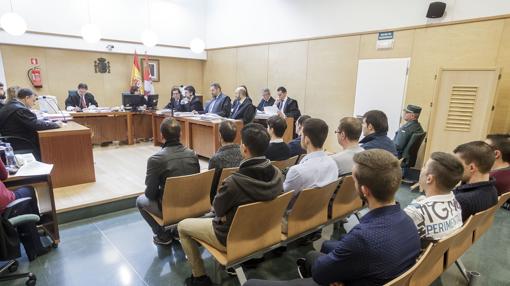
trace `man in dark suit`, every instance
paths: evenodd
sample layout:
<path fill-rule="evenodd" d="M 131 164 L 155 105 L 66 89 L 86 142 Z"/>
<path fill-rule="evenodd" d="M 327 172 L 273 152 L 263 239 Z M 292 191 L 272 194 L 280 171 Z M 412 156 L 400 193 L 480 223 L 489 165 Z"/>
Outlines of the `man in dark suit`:
<path fill-rule="evenodd" d="M 267 119 L 268 128 L 268 132 L 271 138 L 269 145 L 265 153 L 266 158 L 272 161 L 281 161 L 290 158 L 290 152 L 289 148 L 282 138 L 287 128 L 286 120 L 277 115 L 275 115 Z"/>
<path fill-rule="evenodd" d="M 210 89 L 212 97 L 212 100 L 207 104 L 205 109 L 205 113 L 214 113 L 222 117 L 229 117 L 231 109 L 231 99 L 227 95 L 223 94 L 221 90 L 221 86 L 217 83 L 210 84 Z"/>
<path fill-rule="evenodd" d="M 285 114 L 286 117 L 293 117 L 295 122 L 301 115 L 297 101 L 287 96 L 287 92 L 286 88 L 282 86 L 277 89 L 278 99 L 276 102 L 276 105 L 278 109 L 281 113 Z"/>
<path fill-rule="evenodd" d="M 32 144 L 17 141 L 13 141 L 13 146 L 14 150 L 32 150 L 38 153 L 38 150 L 33 150 L 34 146 L 38 148 L 39 146 L 37 131 L 42 130 L 53 129 L 61 127 L 57 123 L 38 120 L 36 116 L 30 109 L 35 103 L 36 99 L 35 95 L 32 90 L 25 88 L 18 90 L 17 97 L 8 102 L 0 111 L 0 134 L 3 136 L 14 136 L 23 138 L 31 142 Z"/>
<path fill-rule="evenodd" d="M 247 90 L 242 87 L 238 87 L 235 91 L 236 99 L 234 105 L 232 109 L 232 113 L 230 116 L 231 119 L 236 119 L 243 120 L 243 124 L 251 123 L 255 117 L 256 110 L 252 103 L 251 98 L 247 97 Z"/>
<path fill-rule="evenodd" d="M 303 149 L 301 145 L 302 128 L 304 121 L 310 118 L 312 118 L 308 115 L 301 115 L 298 119 L 295 124 L 295 130 L 297 134 L 297 137 L 292 140 L 288 143 L 288 146 L 290 151 L 289 156 L 292 157 L 298 155 L 306 154 L 306 150 Z"/>
<path fill-rule="evenodd" d="M 275 101 L 273 97 L 271 96 L 270 91 L 268 88 L 263 89 L 262 98 L 258 106 L 257 107 L 258 110 L 263 111 L 264 111 L 264 107 L 274 105 Z"/>
<path fill-rule="evenodd" d="M 196 92 L 194 87 L 190 85 L 184 88 L 185 98 L 189 98 L 189 102 L 185 105 L 185 111 L 189 112 L 192 111 L 202 112 L 204 111 L 201 99 L 195 95 Z"/>
<path fill-rule="evenodd" d="M 97 107 L 98 104 L 94 97 L 93 93 L 88 92 L 88 86 L 84 83 L 79 83 L 77 91 L 69 91 L 68 96 L 65 102 L 66 108 L 69 111 L 73 110 L 80 111 L 93 105 Z"/>
<path fill-rule="evenodd" d="M 409 142 L 411 138 L 414 133 L 423 133 L 424 131 L 421 125 L 418 121 L 421 111 L 421 107 L 414 105 L 408 105 L 403 111 L 403 118 L 406 122 L 397 131 L 393 140 L 395 144 L 398 154 L 398 158 L 402 158 L 403 153 Z"/>

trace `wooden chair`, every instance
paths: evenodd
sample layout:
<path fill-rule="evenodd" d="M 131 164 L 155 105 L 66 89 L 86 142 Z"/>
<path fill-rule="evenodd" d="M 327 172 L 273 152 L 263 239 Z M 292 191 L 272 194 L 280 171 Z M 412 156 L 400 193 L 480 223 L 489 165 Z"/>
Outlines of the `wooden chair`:
<path fill-rule="evenodd" d="M 208 250 L 218 263 L 226 268 L 233 267 L 236 271 L 238 279 L 241 285 L 245 284 L 246 278 L 241 263 L 246 261 L 279 246 L 281 235 L 281 223 L 283 215 L 294 192 L 287 192 L 270 201 L 252 203 L 240 206 L 237 210 L 231 225 L 227 238 L 227 249 L 225 253 L 202 241 L 198 240 L 196 241 Z"/>
<path fill-rule="evenodd" d="M 405 286 L 409 285 L 410 280 L 415 271 L 428 257 L 429 253 L 430 253 L 433 246 L 432 242 L 422 253 L 415 264 L 409 269 L 391 281 L 385 284 L 385 286 Z"/>
<path fill-rule="evenodd" d="M 497 209 L 501 208 L 506 202 L 507 201 L 510 199 L 510 192 L 506 192 L 508 193 L 505 193 L 499 196 L 497 205 Z"/>
<path fill-rule="evenodd" d="M 211 208 L 210 199 L 210 190 L 215 170 L 213 169 L 205 172 L 190 175 L 175 177 L 169 177 L 166 181 L 162 201 L 162 211 L 163 217 L 161 218 L 147 211 L 160 226 L 166 226 L 173 225 L 186 218 L 198 217 L 208 212 Z"/>
<path fill-rule="evenodd" d="M 344 177 L 337 192 L 331 207 L 331 211 L 328 215 L 331 223 L 337 220 L 347 216 L 359 209 L 363 207 L 363 202 L 359 196 L 358 191 L 355 189 L 354 180 L 351 175 Z"/>
<path fill-rule="evenodd" d="M 435 280 L 442 274 L 444 270 L 445 260 L 445 255 L 452 244 L 455 237 L 460 231 L 459 229 L 447 237 L 440 240 L 434 244 L 430 252 L 421 264 L 416 267 L 415 271 L 412 275 L 408 285 L 412 286 L 416 286 L 429 285 Z"/>
<path fill-rule="evenodd" d="M 317 230 L 321 226 L 325 225 L 328 220 L 328 204 L 334 192 L 338 187 L 340 180 L 339 178 L 325 186 L 316 188 L 306 189 L 300 192 L 287 218 L 287 233 L 282 233 L 282 241 L 289 242 Z"/>
<path fill-rule="evenodd" d="M 298 157 L 297 155 L 285 160 L 279 161 L 272 161 L 273 166 L 277 167 L 278 169 L 283 170 L 296 164 Z"/>
<path fill-rule="evenodd" d="M 474 232 L 473 241 L 474 242 L 475 242 L 482 236 L 487 232 L 492 225 L 494 221 L 495 213 L 498 208 L 498 204 L 497 204 L 492 207 L 480 213 L 484 213 L 484 216 L 476 227 Z"/>

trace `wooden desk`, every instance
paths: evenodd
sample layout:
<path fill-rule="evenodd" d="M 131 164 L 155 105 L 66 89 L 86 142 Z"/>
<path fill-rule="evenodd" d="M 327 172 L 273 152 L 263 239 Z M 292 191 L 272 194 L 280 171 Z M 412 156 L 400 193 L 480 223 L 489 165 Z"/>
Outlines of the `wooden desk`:
<path fill-rule="evenodd" d="M 93 182 L 95 181 L 95 177 L 91 137 L 91 131 L 90 129 L 75 122 L 71 121 L 58 129 L 38 131 L 39 141 L 42 161 L 50 164 L 54 164 L 53 170 L 51 174 L 54 187 L 61 187 Z"/>
<path fill-rule="evenodd" d="M 72 114 L 74 121 L 90 128 L 92 132 L 92 144 L 98 144 L 115 141 L 126 141 L 130 144 L 134 144 L 133 119 L 132 121 L 133 113 L 129 112 L 78 112 Z"/>
<path fill-rule="evenodd" d="M 175 117 L 181 124 L 181 142 L 186 146 L 194 150 L 198 155 L 209 158 L 220 148 L 219 126 L 222 120 L 216 120 L 212 121 L 206 120 L 201 120 L 196 118 L 184 117 Z M 164 143 L 159 127 L 162 121 L 169 116 L 161 115 L 157 115 L 153 114 L 153 137 L 155 146 L 158 146 Z M 234 142 L 238 144 L 240 143 L 240 132 L 243 127 L 243 123 L 239 120 L 235 120 L 237 128 L 237 134 Z"/>
<path fill-rule="evenodd" d="M 22 186 L 32 186 L 36 189 L 41 214 L 41 218 L 37 225 L 41 227 L 48 233 L 54 245 L 58 245 L 60 241 L 58 224 L 55 205 L 51 176 L 47 175 L 38 175 L 40 176 L 18 177 L 10 177 L 3 182 L 9 189 L 14 190 Z"/>

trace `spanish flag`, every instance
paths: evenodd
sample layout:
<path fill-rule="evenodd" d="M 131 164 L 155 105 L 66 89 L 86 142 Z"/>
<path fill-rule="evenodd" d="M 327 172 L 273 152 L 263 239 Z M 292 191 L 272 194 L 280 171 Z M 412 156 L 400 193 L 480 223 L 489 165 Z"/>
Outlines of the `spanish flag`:
<path fill-rule="evenodd" d="M 140 62 L 137 54 L 135 50 L 134 59 L 131 75 L 130 86 L 138 86 L 141 94 L 144 94 L 144 87 L 141 75 Z"/>

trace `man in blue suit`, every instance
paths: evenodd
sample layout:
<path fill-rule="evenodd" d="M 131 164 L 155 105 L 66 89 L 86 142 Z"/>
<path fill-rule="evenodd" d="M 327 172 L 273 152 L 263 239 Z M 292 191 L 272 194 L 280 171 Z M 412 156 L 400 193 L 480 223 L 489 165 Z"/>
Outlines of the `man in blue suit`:
<path fill-rule="evenodd" d="M 205 113 L 213 113 L 218 115 L 222 117 L 229 117 L 231 110 L 231 99 L 227 95 L 223 94 L 221 90 L 221 86 L 217 83 L 212 83 L 210 86 L 211 96 L 212 94 L 212 100 L 208 102 L 205 108 Z"/>

